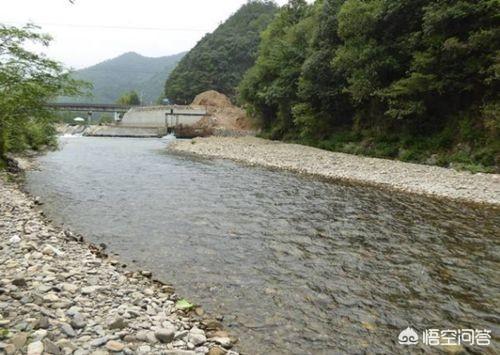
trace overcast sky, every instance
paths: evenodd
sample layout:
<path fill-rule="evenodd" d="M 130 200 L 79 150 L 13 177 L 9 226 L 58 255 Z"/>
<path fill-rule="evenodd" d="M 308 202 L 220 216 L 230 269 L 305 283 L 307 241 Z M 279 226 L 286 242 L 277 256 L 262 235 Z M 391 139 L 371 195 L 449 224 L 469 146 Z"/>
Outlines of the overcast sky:
<path fill-rule="evenodd" d="M 95 64 L 103 60 L 111 58 L 130 51 L 153 57 L 174 54 L 191 49 L 204 34 L 212 31 L 248 0 L 75 0 L 73 5 L 67 0 L 1 0 L 0 24 L 22 25 L 30 21 L 41 26 L 44 32 L 49 33 L 55 38 L 49 49 L 45 51 L 49 56 L 77 69 Z M 274 0 L 281 5 L 288 0 Z"/>

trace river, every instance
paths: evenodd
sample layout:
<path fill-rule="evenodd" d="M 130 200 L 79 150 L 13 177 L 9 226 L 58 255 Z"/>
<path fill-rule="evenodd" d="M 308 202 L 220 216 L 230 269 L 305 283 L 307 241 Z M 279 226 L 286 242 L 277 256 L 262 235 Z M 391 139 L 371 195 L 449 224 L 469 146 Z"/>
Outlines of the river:
<path fill-rule="evenodd" d="M 244 166 L 227 161 L 201 159 L 168 153 L 165 148 L 169 140 L 69 137 L 61 139 L 61 149 L 39 158 L 41 170 L 28 172 L 26 180 L 27 190 L 43 199 L 46 214 L 56 222 L 84 235 L 94 243 L 104 243 L 124 260 L 153 271 L 158 277 L 174 284 L 179 294 L 204 307 L 209 313 L 225 315 L 225 325 L 239 338 L 238 351 L 255 354 L 402 353 L 405 349 L 398 342 L 398 334 L 409 325 L 420 332 L 426 329 L 487 329 L 493 332 L 492 346 L 485 350 L 493 352 L 500 350 L 500 274 L 500 217 L 497 211 L 467 207 L 363 187 L 344 186 L 286 172 Z M 432 351 L 428 346 L 416 345 L 413 350 Z M 466 347 L 469 352 L 486 348 Z"/>

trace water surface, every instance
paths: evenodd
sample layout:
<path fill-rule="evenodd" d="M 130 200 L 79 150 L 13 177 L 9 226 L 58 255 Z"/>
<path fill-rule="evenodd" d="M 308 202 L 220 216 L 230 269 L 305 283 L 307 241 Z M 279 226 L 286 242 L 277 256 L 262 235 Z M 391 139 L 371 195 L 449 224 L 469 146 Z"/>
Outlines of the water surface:
<path fill-rule="evenodd" d="M 488 352 L 499 351 L 500 296 L 500 216 L 492 210 L 470 208 L 366 188 L 342 186 L 288 173 L 242 166 L 227 161 L 198 159 L 169 154 L 165 149 L 167 141 L 158 139 L 78 138 L 61 138 L 62 149 L 40 158 L 42 170 L 30 172 L 27 178 L 27 189 L 44 199 L 44 208 L 50 217 L 97 243 L 104 242 L 127 261 L 136 260 L 138 264 L 175 285 L 179 293 L 202 305 L 210 312 L 225 315 L 225 325 L 242 339 L 237 349 L 252 354 L 399 353 L 408 350 L 397 343 L 398 333 L 409 325 L 420 331 L 427 328 L 450 329 L 472 328 L 493 330 L 495 340 Z M 436 349 L 418 346 L 410 349 L 432 352 Z M 467 347 L 467 351 L 486 350 Z"/>

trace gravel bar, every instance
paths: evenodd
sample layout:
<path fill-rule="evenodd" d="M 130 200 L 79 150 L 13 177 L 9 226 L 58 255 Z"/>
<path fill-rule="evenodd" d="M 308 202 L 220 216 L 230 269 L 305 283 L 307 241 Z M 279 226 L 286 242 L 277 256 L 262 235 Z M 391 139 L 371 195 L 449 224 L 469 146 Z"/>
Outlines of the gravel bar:
<path fill-rule="evenodd" d="M 0 354 L 56 355 L 63 354 L 115 354 L 238 355 L 231 349 L 236 340 L 222 329 L 221 319 L 210 318 L 204 315 L 201 308 L 186 311 L 171 285 L 155 280 L 149 271 L 129 271 L 118 259 L 106 256 L 104 248 L 83 242 L 82 237 L 52 225 L 38 208 L 39 200 L 30 197 L 21 191 L 16 183 L 7 182 L 6 175 L 0 175 Z"/>
<path fill-rule="evenodd" d="M 234 138 L 222 137 L 210 137 L 191 140 L 177 140 L 168 145 L 171 151 L 200 155 L 205 157 L 229 159 L 247 164 L 288 170 L 323 177 L 331 180 L 385 188 L 418 195 L 422 195 L 468 203 L 486 205 L 496 208 L 500 207 L 500 174 L 477 174 L 434 166 L 422 165 L 384 159 L 372 158 L 327 151 L 311 147 L 295 144 L 290 144 L 251 137 Z"/>

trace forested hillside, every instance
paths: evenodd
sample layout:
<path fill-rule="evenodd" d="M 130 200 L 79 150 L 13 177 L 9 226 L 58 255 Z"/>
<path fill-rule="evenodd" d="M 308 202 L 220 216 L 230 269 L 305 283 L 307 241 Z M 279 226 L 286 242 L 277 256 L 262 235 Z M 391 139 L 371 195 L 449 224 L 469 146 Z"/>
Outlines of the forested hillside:
<path fill-rule="evenodd" d="M 63 99 L 63 101 L 72 101 L 104 103 L 112 103 L 119 99 L 126 92 L 135 91 L 141 96 L 145 104 L 153 103 L 162 95 L 165 78 L 169 76 L 171 72 L 184 55 L 186 53 L 182 53 L 175 55 L 155 58 L 145 57 L 139 54 L 133 52 L 129 52 L 112 59 L 103 62 L 93 66 L 74 72 L 73 77 L 82 80 L 92 83 L 94 87 L 92 91 L 93 97 Z"/>
<path fill-rule="evenodd" d="M 234 98 L 236 88 L 246 70 L 254 64 L 260 40 L 260 34 L 272 20 L 277 9 L 276 5 L 270 1 L 249 1 L 224 23 L 217 28 L 214 32 L 205 36 L 180 62 L 167 81 L 165 87 L 165 93 L 166 97 L 178 103 L 187 103 L 192 101 L 197 94 L 209 90 L 216 90 Z"/>
<path fill-rule="evenodd" d="M 293 0 L 283 7 L 264 33 L 256 63 L 246 74 L 240 86 L 241 98 L 250 113 L 260 119 L 267 135 L 276 139 L 296 140 L 328 149 L 444 165 L 460 165 L 475 170 L 492 170 L 500 164 L 499 69 L 500 30 L 498 26 L 499 2 L 495 0 L 457 0 L 447 1 L 425 0 L 319 0 L 310 5 L 302 0 Z"/>

